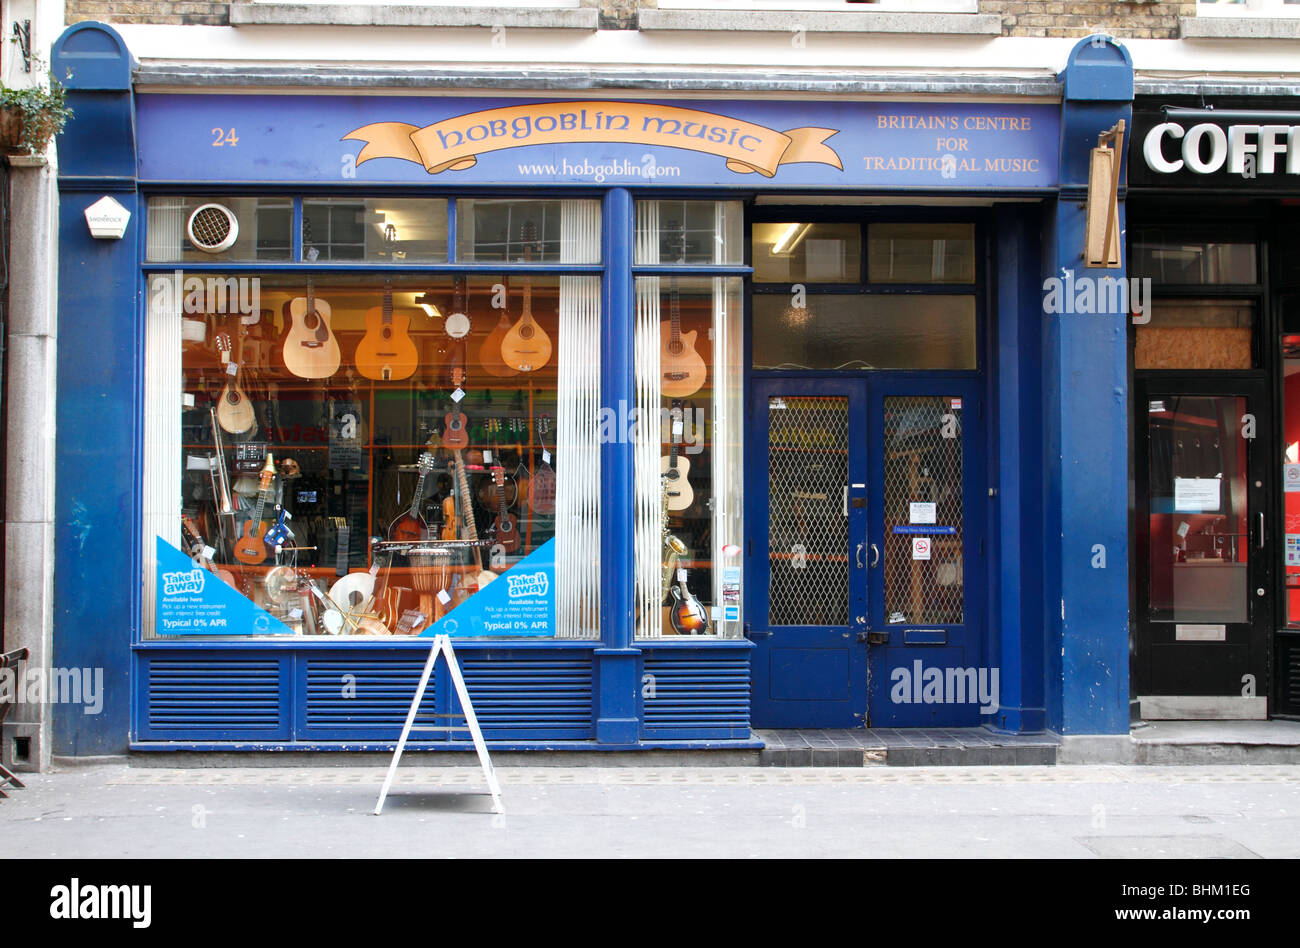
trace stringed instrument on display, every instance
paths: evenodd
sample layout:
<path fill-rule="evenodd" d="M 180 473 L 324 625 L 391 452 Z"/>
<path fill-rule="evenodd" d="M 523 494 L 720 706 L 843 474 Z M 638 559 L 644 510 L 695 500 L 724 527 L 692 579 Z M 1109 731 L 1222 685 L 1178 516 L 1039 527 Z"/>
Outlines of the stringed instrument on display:
<path fill-rule="evenodd" d="M 523 289 L 521 313 L 519 320 L 507 331 L 501 343 L 501 360 L 509 367 L 519 372 L 533 372 L 545 366 L 551 360 L 552 344 L 549 336 L 534 319 L 531 307 L 531 277 L 525 276 L 523 280 Z M 537 240 L 535 223 L 530 222 L 524 225 L 523 238 L 525 245 L 525 262 L 531 262 L 532 246 Z"/>
<path fill-rule="evenodd" d="M 284 304 L 283 310 L 288 330 L 283 343 L 283 359 L 289 372 L 301 378 L 318 379 L 330 377 L 338 371 L 341 361 L 340 347 L 330 325 L 331 309 L 326 301 L 315 296 L 313 280 L 308 277 L 305 297 L 296 297 Z"/>
<path fill-rule="evenodd" d="M 472 552 L 476 574 L 473 582 L 481 589 L 496 578 L 495 573 L 483 567 L 481 550 L 478 544 L 478 537 L 463 455 L 459 449 L 454 454 L 454 462 L 457 481 L 457 491 L 462 507 L 460 515 L 460 528 L 462 539 L 473 542 Z"/>
<path fill-rule="evenodd" d="M 457 540 L 457 525 L 456 500 L 451 492 L 442 501 L 443 524 L 440 536 L 441 540 Z"/>
<path fill-rule="evenodd" d="M 668 510 L 679 511 L 689 508 L 694 501 L 694 493 L 688 479 L 690 468 L 690 462 L 688 458 L 679 455 L 679 447 L 683 433 L 683 413 L 680 401 L 674 400 L 670 412 L 670 454 L 661 458 L 661 475 L 665 482 L 668 499 Z"/>
<path fill-rule="evenodd" d="M 485 372 L 495 377 L 510 377 L 519 374 L 519 370 L 507 364 L 502 358 L 502 346 L 513 325 L 508 314 L 508 308 L 504 307 L 500 310 L 499 322 L 484 339 L 478 349 L 478 364 Z"/>
<path fill-rule="evenodd" d="M 231 361 L 232 342 L 228 333 L 222 332 L 215 339 L 227 375 L 225 383 L 217 399 L 216 415 L 220 427 L 231 434 L 247 433 L 250 438 L 256 433 L 257 425 L 253 404 L 243 389 L 241 375 L 243 367 L 243 347 L 241 343 L 238 361 Z"/>
<path fill-rule="evenodd" d="M 505 477 L 503 468 L 497 465 L 493 470 L 493 481 L 495 485 L 498 511 L 494 524 L 494 541 L 503 548 L 508 555 L 519 551 L 520 539 L 517 520 L 515 516 L 509 513 L 506 502 L 504 488 Z"/>
<path fill-rule="evenodd" d="M 549 451 L 546 446 L 545 437 L 549 432 L 549 417 L 544 414 L 538 417 L 537 426 L 538 437 L 542 450 L 540 462 L 534 472 L 529 485 L 529 506 L 533 513 L 543 516 L 553 515 L 556 508 L 556 475 L 549 461 Z"/>
<path fill-rule="evenodd" d="M 205 555 L 207 546 L 197 526 L 189 516 L 182 514 L 182 522 L 185 532 L 192 538 L 187 553 L 193 558 L 197 559 L 205 569 L 214 574 L 232 588 L 237 588 L 237 583 L 233 574 L 230 570 L 217 566 L 209 555 Z"/>
<path fill-rule="evenodd" d="M 683 334 L 681 330 L 680 295 L 677 275 L 670 276 L 669 304 L 671 317 L 660 325 L 661 342 L 660 365 L 662 395 L 671 398 L 685 398 L 699 391 L 707 379 L 707 366 L 695 347 L 698 331 L 694 330 Z M 669 222 L 669 229 L 675 229 L 675 245 L 680 248 L 679 263 L 685 263 L 685 237 L 681 227 L 675 222 Z"/>
<path fill-rule="evenodd" d="M 678 634 L 707 635 L 710 631 L 710 624 L 706 608 L 690 593 L 684 581 L 680 580 L 670 588 L 669 616 L 672 627 Z"/>
<path fill-rule="evenodd" d="M 429 538 L 431 532 L 429 526 L 420 511 L 426 479 L 433 469 L 435 461 L 433 455 L 426 451 L 421 454 L 417 463 L 419 475 L 409 510 L 393 520 L 388 529 L 388 539 L 392 541 L 415 541 Z"/>
<path fill-rule="evenodd" d="M 414 310 L 394 310 L 391 279 L 385 278 L 382 306 L 371 307 L 365 314 L 365 334 L 357 346 L 355 360 L 358 373 L 365 378 L 382 381 L 396 381 L 408 378 L 415 373 L 419 360 L 418 350 L 410 335 L 410 331 Z"/>
<path fill-rule="evenodd" d="M 264 540 L 266 528 L 262 521 L 265 505 L 270 499 L 276 474 L 272 453 L 268 451 L 265 463 L 260 474 L 259 495 L 251 517 L 245 522 L 240 535 L 234 543 L 233 556 L 242 563 L 249 565 L 257 565 L 265 561 L 270 551 Z"/>

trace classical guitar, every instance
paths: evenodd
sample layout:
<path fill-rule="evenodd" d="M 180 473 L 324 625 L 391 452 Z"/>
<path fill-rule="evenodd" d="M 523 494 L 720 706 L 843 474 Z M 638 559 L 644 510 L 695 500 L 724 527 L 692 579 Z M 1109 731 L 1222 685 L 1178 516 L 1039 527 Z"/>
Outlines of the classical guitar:
<path fill-rule="evenodd" d="M 538 438 L 542 449 L 540 462 L 533 475 L 529 487 L 529 507 L 535 513 L 542 516 L 549 516 L 555 513 L 556 505 L 556 476 L 550 461 L 550 453 L 546 446 L 545 437 L 549 432 L 549 417 L 544 414 L 538 418 L 537 425 Z"/>
<path fill-rule="evenodd" d="M 520 539 L 516 517 L 508 511 L 504 489 L 505 477 L 503 468 L 498 465 L 493 468 L 493 481 L 495 485 L 498 511 L 494 526 L 494 539 L 509 555 L 517 552 L 520 545 Z"/>
<path fill-rule="evenodd" d="M 688 479 L 690 468 L 690 460 L 683 456 L 679 456 L 679 446 L 683 433 L 683 411 L 680 401 L 674 399 L 670 412 L 670 454 L 661 458 L 661 475 L 665 482 L 668 498 L 668 510 L 679 511 L 689 508 L 694 500 L 694 493 Z"/>
<path fill-rule="evenodd" d="M 698 331 L 694 330 L 683 334 L 681 329 L 679 280 L 675 275 L 670 278 L 670 320 L 661 324 L 661 391 L 664 396 L 672 398 L 685 398 L 700 390 L 707 377 L 707 368 L 703 359 L 695 348 Z M 685 238 L 680 226 L 670 221 L 669 228 L 676 228 L 677 242 L 681 249 L 679 262 L 685 262 Z"/>
<path fill-rule="evenodd" d="M 248 433 L 249 439 L 255 435 L 257 427 L 253 404 L 244 390 L 241 375 L 243 367 L 243 347 L 241 343 L 239 357 L 235 362 L 230 360 L 232 345 L 230 336 L 223 331 L 216 337 L 216 345 L 222 356 L 223 365 L 227 374 L 225 383 L 218 397 L 216 413 L 221 428 L 232 434 Z"/>
<path fill-rule="evenodd" d="M 520 319 L 506 332 L 501 344 L 501 359 L 509 367 L 520 372 L 533 372 L 545 366 L 551 358 L 552 344 L 549 336 L 535 320 L 531 310 L 531 278 L 525 277 L 523 281 L 522 309 Z M 536 242 L 536 225 L 530 222 L 524 225 L 525 262 L 531 262 L 532 245 Z"/>
<path fill-rule="evenodd" d="M 259 495 L 251 517 L 245 522 L 240 535 L 235 541 L 233 553 L 237 560 L 248 565 L 257 565 L 265 561 L 270 552 L 264 539 L 266 529 L 262 521 L 265 505 L 270 500 L 275 476 L 275 468 L 272 455 L 268 450 L 265 463 L 260 474 Z"/>
<path fill-rule="evenodd" d="M 341 360 L 340 348 L 331 328 L 331 308 L 326 301 L 315 296 L 313 280 L 308 277 L 305 297 L 297 297 L 284 304 L 284 316 L 289 328 L 283 344 L 283 358 L 287 369 L 296 376 L 309 379 L 329 378 L 338 370 Z"/>
<path fill-rule="evenodd" d="M 434 466 L 434 456 L 426 451 L 420 455 L 417 466 L 419 475 L 409 510 L 393 520 L 388 529 L 388 538 L 392 541 L 415 541 L 429 538 L 431 532 L 428 524 L 420 511 L 423 498 L 426 479 Z"/>
<path fill-rule="evenodd" d="M 382 305 L 370 308 L 365 315 L 366 332 L 356 349 L 355 361 L 358 373 L 365 378 L 383 381 L 395 381 L 405 379 L 414 374 L 419 362 L 418 350 L 409 333 L 414 310 L 394 310 L 391 279 L 385 279 Z"/>

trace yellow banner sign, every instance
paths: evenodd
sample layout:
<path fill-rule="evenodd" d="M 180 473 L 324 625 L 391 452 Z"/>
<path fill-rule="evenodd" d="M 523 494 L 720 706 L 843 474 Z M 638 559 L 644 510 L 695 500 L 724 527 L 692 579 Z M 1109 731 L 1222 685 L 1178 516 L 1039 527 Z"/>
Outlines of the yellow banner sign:
<path fill-rule="evenodd" d="M 773 177 L 779 165 L 801 162 L 816 162 L 844 169 L 838 154 L 823 142 L 839 130 L 808 127 L 779 131 L 719 114 L 685 108 L 639 103 L 593 101 L 518 105 L 464 114 L 423 127 L 397 122 L 367 124 L 342 137 L 366 142 L 357 159 L 357 165 L 374 158 L 389 157 L 421 163 L 430 174 L 473 167 L 479 154 L 522 146 L 604 142 L 665 146 L 691 150 L 724 158 L 729 171 Z"/>

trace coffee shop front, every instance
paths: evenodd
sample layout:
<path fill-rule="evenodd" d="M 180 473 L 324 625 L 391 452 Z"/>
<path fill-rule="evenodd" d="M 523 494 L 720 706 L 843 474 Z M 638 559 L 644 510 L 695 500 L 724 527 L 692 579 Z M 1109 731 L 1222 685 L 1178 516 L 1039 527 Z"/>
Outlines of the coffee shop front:
<path fill-rule="evenodd" d="M 487 88 L 440 96 L 249 88 L 151 87 L 112 28 L 83 22 L 55 45 L 77 115 L 59 141 L 62 196 L 56 650 L 60 663 L 108 668 L 103 715 L 55 721 L 57 752 L 391 748 L 434 631 L 452 634 L 486 737 L 499 748 L 754 747 L 753 727 L 986 726 L 1017 732 L 1116 733 L 1127 727 L 1125 455 L 1121 315 L 1081 318 L 1044 307 L 1044 279 L 1080 267 L 1089 150 L 1129 109 L 1132 67 L 1112 43 L 1079 43 L 1060 77 L 1022 84 L 1019 99 L 963 87 L 936 100 L 901 82 L 890 98 L 504 94 Z M 89 233 L 86 210 L 108 200 L 130 216 L 119 239 Z M 425 710 L 454 712 L 454 691 L 438 677 Z"/>

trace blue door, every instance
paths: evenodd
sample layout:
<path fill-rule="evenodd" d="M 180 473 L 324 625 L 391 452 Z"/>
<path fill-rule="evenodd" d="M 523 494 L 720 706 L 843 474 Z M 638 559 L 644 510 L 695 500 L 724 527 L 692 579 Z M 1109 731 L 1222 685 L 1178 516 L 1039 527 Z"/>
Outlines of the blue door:
<path fill-rule="evenodd" d="M 754 378 L 752 385 L 747 472 L 747 627 L 753 643 L 752 716 L 755 727 L 977 726 L 982 704 L 996 704 L 996 685 L 983 652 L 983 460 L 978 381 L 973 378 L 875 374 L 855 377 Z"/>
<path fill-rule="evenodd" d="M 750 417 L 750 449 L 747 461 L 747 569 L 749 633 L 755 644 L 752 678 L 752 720 L 757 727 L 864 727 L 867 709 L 867 587 L 867 470 L 866 429 L 867 389 L 864 379 L 754 379 Z"/>

